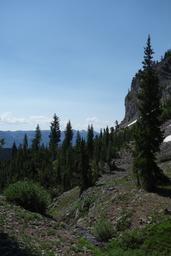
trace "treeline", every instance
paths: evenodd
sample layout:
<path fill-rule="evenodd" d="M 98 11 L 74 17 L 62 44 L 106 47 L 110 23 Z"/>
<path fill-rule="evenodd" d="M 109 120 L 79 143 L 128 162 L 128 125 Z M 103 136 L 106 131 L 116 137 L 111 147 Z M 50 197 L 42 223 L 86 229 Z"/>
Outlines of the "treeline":
<path fill-rule="evenodd" d="M 6 186 L 19 180 L 31 180 L 39 183 L 55 194 L 69 189 L 77 185 L 81 187 L 81 192 L 94 184 L 99 176 L 103 173 L 106 168 L 110 171 L 116 168 L 114 161 L 114 159 L 117 155 L 119 150 L 126 145 L 129 141 L 133 139 L 133 134 L 132 130 L 127 128 L 123 129 L 119 129 L 117 121 L 115 127 L 107 128 L 100 131 L 99 135 L 94 136 L 94 130 L 92 125 L 88 126 L 87 134 L 87 138 L 83 139 L 78 130 L 75 144 L 73 146 L 73 132 L 71 122 L 69 121 L 66 126 L 65 133 L 65 138 L 61 144 L 61 135 L 59 119 L 56 114 L 55 114 L 51 123 L 49 139 L 49 145 L 47 146 L 41 143 L 41 131 L 39 125 L 37 125 L 32 143 L 30 147 L 28 145 L 27 135 L 24 136 L 22 143 L 18 148 L 14 142 L 12 149 L 12 155 L 10 160 L 0 161 L 0 190 L 2 191 Z"/>

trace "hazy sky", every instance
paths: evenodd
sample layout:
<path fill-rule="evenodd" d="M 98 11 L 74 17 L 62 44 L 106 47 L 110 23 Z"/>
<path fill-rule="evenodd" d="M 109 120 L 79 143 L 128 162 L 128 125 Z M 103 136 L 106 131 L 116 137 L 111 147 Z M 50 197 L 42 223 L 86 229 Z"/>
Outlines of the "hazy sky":
<path fill-rule="evenodd" d="M 156 53 L 154 58 L 159 59 L 167 49 L 171 48 L 171 32 L 170 28 L 171 22 L 171 0 L 165 0 L 38 0 L 0 0 L 0 130 L 15 130 L 34 129 L 38 122 L 42 129 L 47 129 L 54 113 L 60 117 L 62 126 L 70 119 L 74 128 L 82 129 L 86 128 L 88 123 L 93 123 L 96 130 L 107 125 L 112 126 L 116 119 L 122 120 L 124 113 L 124 98 L 128 91 L 134 74 L 140 68 L 143 57 L 143 50 L 148 34 L 151 34 L 153 47 Z"/>

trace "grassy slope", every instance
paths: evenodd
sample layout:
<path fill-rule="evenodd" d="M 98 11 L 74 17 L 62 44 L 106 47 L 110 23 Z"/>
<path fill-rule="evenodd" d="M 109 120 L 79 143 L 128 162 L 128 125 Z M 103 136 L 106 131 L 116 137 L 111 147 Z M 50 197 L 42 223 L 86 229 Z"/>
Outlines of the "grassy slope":
<path fill-rule="evenodd" d="M 122 255 L 126 256 L 133 255 L 152 255 L 157 256 L 162 255 L 166 256 L 171 255 L 171 238 L 169 234 L 171 233 L 171 221 L 169 216 L 171 208 L 171 187 L 169 186 L 161 188 L 162 195 L 152 193 L 148 193 L 136 189 L 132 178 L 130 174 L 126 172 L 124 172 L 111 175 L 104 175 L 94 187 L 88 189 L 83 195 L 81 199 L 76 198 L 72 198 L 72 206 L 69 212 L 67 207 L 62 208 L 63 213 L 67 212 L 63 216 L 66 222 L 73 225 L 75 224 L 80 228 L 86 230 L 93 235 L 95 223 L 102 217 L 104 217 L 110 220 L 115 230 L 115 238 L 107 244 L 101 244 L 104 248 L 92 246 L 91 239 L 88 241 L 82 238 L 76 246 L 76 251 L 81 252 L 86 251 L 86 249 L 91 251 L 92 255 L 109 255 L 113 256 L 118 255 Z M 167 174 L 171 176 L 170 162 L 166 162 L 164 168 L 167 170 Z M 55 207 L 52 211 L 55 218 Z M 124 236 L 123 240 L 116 238 Z M 131 243 L 135 244 L 133 249 Z M 123 244 L 125 240 L 127 243 Z"/>

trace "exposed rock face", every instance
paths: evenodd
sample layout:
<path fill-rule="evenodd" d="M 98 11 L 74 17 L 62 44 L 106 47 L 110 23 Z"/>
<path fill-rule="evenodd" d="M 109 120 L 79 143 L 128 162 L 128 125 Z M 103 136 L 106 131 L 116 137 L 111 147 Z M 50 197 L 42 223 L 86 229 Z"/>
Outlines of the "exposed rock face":
<path fill-rule="evenodd" d="M 158 156 L 158 160 L 161 161 L 159 162 L 164 161 L 162 162 L 170 160 L 171 162 L 171 141 L 163 143 L 162 142 L 161 149 L 161 150 Z M 162 129 L 164 133 L 164 137 L 170 136 L 171 134 L 171 119 L 169 120 L 162 125 Z"/>
<path fill-rule="evenodd" d="M 135 76 L 132 81 L 131 85 L 131 89 L 128 93 L 125 99 L 125 116 L 123 122 L 122 120 L 122 125 L 129 123 L 137 118 L 139 114 L 138 111 L 137 102 L 137 94 L 140 87 L 140 70 Z M 170 56 L 155 64 L 155 68 L 157 72 L 159 80 L 159 83 L 162 90 L 162 102 L 166 102 L 169 99 L 171 99 L 171 56 Z"/>

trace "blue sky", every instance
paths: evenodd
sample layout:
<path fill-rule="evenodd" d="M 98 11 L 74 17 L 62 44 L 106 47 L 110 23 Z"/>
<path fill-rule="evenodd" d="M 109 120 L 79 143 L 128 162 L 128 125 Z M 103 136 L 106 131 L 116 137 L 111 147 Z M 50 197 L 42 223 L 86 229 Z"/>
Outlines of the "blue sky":
<path fill-rule="evenodd" d="M 107 125 L 112 126 L 115 120 L 122 120 L 124 115 L 124 98 L 128 91 L 133 76 L 141 66 L 143 55 L 143 48 L 146 42 L 147 36 L 150 32 L 152 39 L 152 44 L 155 51 L 155 59 L 159 59 L 167 49 L 171 48 L 171 35 L 170 31 L 171 17 L 170 13 L 171 5 L 171 0 L 146 0 L 140 1 L 134 0 L 35 0 L 0 0 L 0 130 L 24 130 L 34 129 L 38 122 L 42 129 L 47 129 L 54 113 L 60 117 L 62 129 L 70 118 L 74 129 L 85 129 L 89 123 L 93 123 L 96 130 Z"/>

